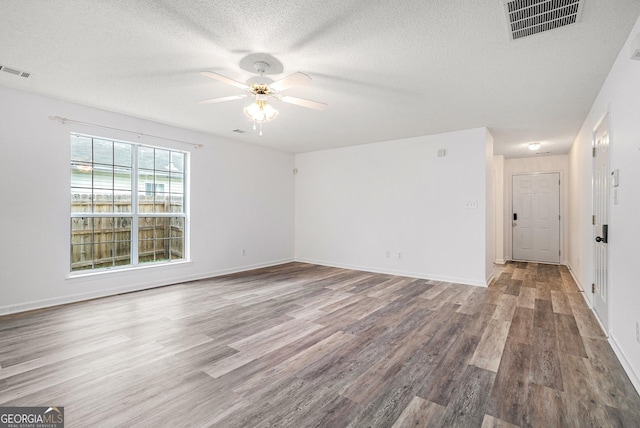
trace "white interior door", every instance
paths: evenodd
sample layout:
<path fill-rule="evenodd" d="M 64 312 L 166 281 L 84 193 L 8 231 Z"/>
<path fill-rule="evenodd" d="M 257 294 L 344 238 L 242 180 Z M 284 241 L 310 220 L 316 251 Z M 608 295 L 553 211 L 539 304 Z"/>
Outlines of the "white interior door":
<path fill-rule="evenodd" d="M 608 333 L 608 319 L 609 315 L 608 302 L 608 217 L 609 195 L 609 116 L 607 115 L 594 130 L 594 136 L 593 189 L 594 212 L 593 223 L 594 251 L 594 285 L 592 290 L 594 294 L 594 310 L 604 328 Z"/>
<path fill-rule="evenodd" d="M 559 173 L 539 173 L 537 174 L 514 175 L 512 190 L 512 259 L 517 260 L 550 263 L 560 263 L 560 178 Z"/>

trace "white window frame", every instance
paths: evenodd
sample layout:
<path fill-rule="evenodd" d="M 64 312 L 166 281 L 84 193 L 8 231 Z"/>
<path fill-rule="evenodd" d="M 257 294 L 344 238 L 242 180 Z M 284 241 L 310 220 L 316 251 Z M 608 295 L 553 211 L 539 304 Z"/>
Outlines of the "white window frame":
<path fill-rule="evenodd" d="M 88 275 L 113 271 L 123 271 L 156 266 L 162 266 L 190 262 L 190 238 L 189 215 L 190 155 L 188 151 L 148 144 L 137 143 L 118 139 L 75 132 L 71 132 L 70 137 L 77 136 L 127 144 L 131 145 L 132 149 L 131 186 L 131 212 L 107 212 L 103 213 L 87 212 L 70 212 L 70 219 L 79 218 L 111 218 L 124 217 L 131 218 L 130 263 L 131 264 L 87 269 L 72 270 L 71 253 L 69 257 L 69 277 Z M 145 147 L 181 153 L 184 155 L 183 192 L 183 207 L 182 212 L 139 212 L 139 176 L 138 155 L 140 147 Z M 183 257 L 179 259 L 172 259 L 157 261 L 139 262 L 139 220 L 146 217 L 161 218 L 171 218 L 180 217 L 184 219 L 183 243 Z M 71 225 L 69 231 L 70 247 L 72 236 L 72 230 Z M 69 161 L 74 162 L 70 155 Z M 71 199 L 68 207 L 71 209 Z M 171 240 L 169 236 L 169 244 Z"/>

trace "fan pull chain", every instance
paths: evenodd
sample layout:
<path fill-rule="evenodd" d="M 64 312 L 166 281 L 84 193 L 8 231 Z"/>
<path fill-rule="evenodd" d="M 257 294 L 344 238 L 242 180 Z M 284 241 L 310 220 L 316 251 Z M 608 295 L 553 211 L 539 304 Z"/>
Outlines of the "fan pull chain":
<path fill-rule="evenodd" d="M 262 136 L 263 135 L 262 130 L 262 123 L 260 123 L 260 129 L 259 136 Z"/>

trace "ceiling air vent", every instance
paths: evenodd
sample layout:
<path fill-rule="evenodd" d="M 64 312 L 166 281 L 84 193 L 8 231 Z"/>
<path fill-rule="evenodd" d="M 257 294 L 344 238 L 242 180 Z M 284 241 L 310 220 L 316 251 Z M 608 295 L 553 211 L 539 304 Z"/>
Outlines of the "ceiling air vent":
<path fill-rule="evenodd" d="M 18 76 L 26 78 L 30 77 L 30 73 L 25 72 L 11 68 L 6 66 L 0 65 L 0 71 L 1 71 Z"/>
<path fill-rule="evenodd" d="M 504 0 L 505 11 L 509 25 L 509 30 L 510 38 L 514 40 L 529 36 L 578 22 L 581 16 L 584 0 Z"/>
<path fill-rule="evenodd" d="M 247 131 L 240 129 L 234 129 L 232 132 L 236 133 L 241 134 L 245 133 Z"/>

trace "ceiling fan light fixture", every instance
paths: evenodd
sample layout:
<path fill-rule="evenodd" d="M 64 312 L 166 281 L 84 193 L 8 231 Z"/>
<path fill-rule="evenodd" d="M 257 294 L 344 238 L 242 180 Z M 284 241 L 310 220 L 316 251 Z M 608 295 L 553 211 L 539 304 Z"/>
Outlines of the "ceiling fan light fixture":
<path fill-rule="evenodd" d="M 256 100 L 255 102 L 248 106 L 243 110 L 246 116 L 252 120 L 257 123 L 264 123 L 270 121 L 274 119 L 278 116 L 279 112 L 265 101 L 260 100 Z"/>
<path fill-rule="evenodd" d="M 277 81 L 262 77 L 269 68 L 269 63 L 260 60 L 253 63 L 254 69 L 261 76 L 249 79 L 245 84 L 212 71 L 204 71 L 200 73 L 205 76 L 244 90 L 246 94 L 215 98 L 198 102 L 202 104 L 213 104 L 224 101 L 234 100 L 254 95 L 254 102 L 243 109 L 244 113 L 253 123 L 253 129 L 257 130 L 259 124 L 260 131 L 258 135 L 262 135 L 262 124 L 275 119 L 280 112 L 268 103 L 270 97 L 283 102 L 317 110 L 324 110 L 328 104 L 290 96 L 283 96 L 281 92 L 295 86 L 308 85 L 311 77 L 301 72 L 296 72 Z"/>
<path fill-rule="evenodd" d="M 540 149 L 541 145 L 539 142 L 532 142 L 528 144 L 528 149 L 532 151 L 534 151 Z"/>

